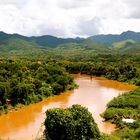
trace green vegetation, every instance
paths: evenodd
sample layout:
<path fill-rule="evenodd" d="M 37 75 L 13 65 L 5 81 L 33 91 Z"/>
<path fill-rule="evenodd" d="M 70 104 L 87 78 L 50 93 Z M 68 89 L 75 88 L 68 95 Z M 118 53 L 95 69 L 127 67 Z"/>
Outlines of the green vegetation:
<path fill-rule="evenodd" d="M 95 56 L 99 54 L 128 54 L 132 55 L 140 54 L 140 33 L 132 32 L 133 31 L 129 31 L 123 33 L 119 35 L 102 35 L 92 36 L 88 38 L 82 39 L 84 38 L 69 38 L 63 39 L 65 38 L 59 38 L 52 36 L 47 35 L 36 37 L 30 37 L 24 36 L 17 34 L 7 34 L 3 32 L 0 32 L 0 55 L 3 56 L 18 56 L 22 55 L 27 56 L 31 56 L 29 55 L 35 56 L 35 55 L 39 56 L 44 55 L 42 56 L 50 55 L 48 56 L 55 55 L 59 55 L 60 57 L 68 55 L 75 57 L 82 57 L 82 58 L 89 56 Z M 69 53 L 72 51 L 72 54 Z"/>
<path fill-rule="evenodd" d="M 17 60 L 19 59 L 13 60 L 1 59 L 0 62 L 0 111 L 4 111 L 7 107 L 12 106 L 17 106 L 18 104 L 22 104 L 26 105 L 32 103 L 37 102 L 45 98 L 53 95 L 57 95 L 66 90 L 74 89 L 75 85 L 73 79 L 65 70 L 66 69 L 55 62 L 38 61 L 24 60 Z"/>
<path fill-rule="evenodd" d="M 120 138 L 118 139 L 134 140 L 138 140 L 140 137 L 140 88 L 135 90 L 115 98 L 110 102 L 108 103 L 106 111 L 103 113 L 103 117 L 104 117 L 106 121 L 111 121 L 111 122 L 116 124 L 119 129 L 113 134 L 118 137 Z M 121 120 L 124 118 L 136 120 L 132 123 L 130 123 L 124 122 Z"/>
<path fill-rule="evenodd" d="M 122 82 L 126 82 L 140 86 L 140 33 L 137 33 L 130 31 L 117 35 L 99 35 L 83 39 L 79 38 L 71 39 L 72 38 L 64 39 L 55 37 L 46 35 L 47 36 L 33 37 L 28 37 L 16 34 L 7 34 L 3 32 L 0 32 L 0 95 L 0 112 L 6 111 L 7 108 L 16 106 L 20 107 L 42 100 L 42 99 L 50 96 L 57 95 L 66 90 L 73 89 L 75 86 L 73 79 L 68 73 L 79 73 L 105 77 L 109 79 L 117 80 Z M 116 124 L 118 128 L 116 132 L 114 132 L 113 136 L 108 136 L 104 134 L 100 134 L 96 125 L 91 117 L 91 114 L 83 107 L 77 105 L 67 109 L 56 109 L 48 110 L 46 114 L 47 116 L 45 124 L 46 124 L 46 137 L 52 139 L 56 139 L 51 137 L 58 135 L 56 134 L 59 132 L 57 139 L 59 139 L 64 132 L 63 139 L 69 137 L 75 139 L 81 139 L 100 138 L 102 140 L 138 140 L 140 136 L 140 89 L 136 90 L 116 98 L 109 103 L 107 109 L 103 114 L 103 116 L 106 120 Z M 126 123 L 121 120 L 124 118 L 130 118 L 136 120 L 134 123 Z M 54 129 L 60 127 L 63 129 Z M 79 125 L 84 127 L 78 127 Z M 64 135 L 68 133 L 70 135 Z"/>
<path fill-rule="evenodd" d="M 79 105 L 73 105 L 72 107 L 64 109 L 58 109 L 60 108 L 54 109 L 50 109 L 46 111 L 45 130 L 45 135 L 46 139 L 51 140 L 89 140 L 91 139 L 96 140 L 94 139 L 99 140 L 100 138 L 100 134 L 96 124 L 94 121 L 93 117 L 92 119 L 92 115 L 89 111 L 88 113 L 88 109 Z"/>
<path fill-rule="evenodd" d="M 132 45 L 136 43 L 134 40 L 123 40 L 125 41 L 116 42 L 112 44 L 114 49 L 118 50 L 116 49 L 122 49 L 127 48 L 127 47 Z"/>
<path fill-rule="evenodd" d="M 133 60 L 129 60 L 128 57 L 126 61 L 122 56 L 118 56 L 106 55 L 107 56 L 102 56 L 101 60 L 100 57 L 98 58 L 95 57 L 94 60 L 90 61 L 86 60 L 81 61 L 73 60 L 70 63 L 69 61 L 65 62 L 65 64 L 66 70 L 67 70 L 72 73 L 78 73 L 94 75 L 99 76 L 103 76 L 109 79 L 121 81 L 119 82 L 127 82 L 133 84 L 140 85 L 140 72 L 139 65 L 137 61 L 135 63 Z M 122 57 L 122 61 L 121 59 Z"/>

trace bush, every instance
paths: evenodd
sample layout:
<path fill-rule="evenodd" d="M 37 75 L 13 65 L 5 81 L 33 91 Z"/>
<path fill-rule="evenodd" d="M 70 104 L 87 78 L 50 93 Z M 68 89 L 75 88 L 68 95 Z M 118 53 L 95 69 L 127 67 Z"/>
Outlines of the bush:
<path fill-rule="evenodd" d="M 92 115 L 89 111 L 88 113 L 88 109 L 79 105 L 74 105 L 70 108 L 64 109 L 58 109 L 60 108 L 54 109 L 50 109 L 46 111 L 45 130 L 45 135 L 47 140 L 80 140 L 84 139 L 88 140 L 93 138 L 94 139 L 98 140 L 100 138 L 100 134 L 97 126 L 92 117 Z"/>

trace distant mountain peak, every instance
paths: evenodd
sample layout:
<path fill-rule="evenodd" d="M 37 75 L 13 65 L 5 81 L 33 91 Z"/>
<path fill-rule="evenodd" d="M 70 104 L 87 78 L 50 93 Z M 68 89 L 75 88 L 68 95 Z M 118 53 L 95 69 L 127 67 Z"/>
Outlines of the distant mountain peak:
<path fill-rule="evenodd" d="M 124 32 L 123 32 L 119 35 L 128 35 L 132 34 L 132 35 L 136 34 L 140 34 L 139 32 L 136 32 L 129 30 Z"/>
<path fill-rule="evenodd" d="M 136 32 L 129 30 L 122 32 L 122 34 L 125 33 L 136 33 Z"/>
<path fill-rule="evenodd" d="M 105 44 L 112 44 L 113 43 L 122 41 L 131 39 L 137 42 L 140 42 L 140 33 L 138 32 L 136 32 L 128 30 L 128 31 L 122 33 L 117 35 L 107 34 L 109 35 L 100 35 L 89 37 L 92 41 Z"/>

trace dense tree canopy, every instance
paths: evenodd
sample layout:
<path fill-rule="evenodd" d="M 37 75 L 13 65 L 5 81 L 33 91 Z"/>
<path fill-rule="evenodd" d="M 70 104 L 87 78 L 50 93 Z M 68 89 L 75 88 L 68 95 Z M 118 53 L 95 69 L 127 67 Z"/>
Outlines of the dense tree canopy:
<path fill-rule="evenodd" d="M 14 106 L 20 103 L 21 104 L 27 104 L 40 101 L 42 98 L 60 94 L 62 92 L 69 89 L 73 89 L 75 86 L 74 81 L 73 83 L 73 78 L 66 72 L 64 67 L 58 65 L 57 63 L 53 62 L 38 61 L 20 60 L 16 59 L 18 60 L 1 60 L 0 65 L 0 110 L 7 108 L 8 104 Z"/>
<path fill-rule="evenodd" d="M 140 83 L 140 72 L 139 65 L 138 61 L 134 61 L 127 58 L 126 59 L 126 60 L 121 57 L 119 56 L 114 60 L 113 56 L 110 56 L 110 58 L 108 58 L 108 54 L 107 56 L 103 56 L 101 60 L 99 59 L 101 58 L 93 58 L 93 60 L 89 61 L 78 61 L 74 60 L 70 62 L 68 61 L 64 63 L 67 71 L 71 72 L 72 73 L 91 74 L 89 75 L 103 76 L 109 79 L 121 81 L 119 82 L 127 82 L 138 85 L 139 87 Z M 122 60 L 120 60 L 121 58 L 122 58 Z"/>

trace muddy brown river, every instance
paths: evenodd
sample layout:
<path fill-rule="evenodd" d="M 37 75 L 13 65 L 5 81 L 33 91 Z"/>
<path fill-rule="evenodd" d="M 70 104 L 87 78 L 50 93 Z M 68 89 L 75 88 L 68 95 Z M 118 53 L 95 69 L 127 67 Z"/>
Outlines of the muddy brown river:
<path fill-rule="evenodd" d="M 12 111 L 7 114 L 0 116 L 0 137 L 4 140 L 8 140 L 9 137 L 10 139 L 11 140 L 32 140 L 36 138 L 42 131 L 43 127 L 41 127 L 43 124 L 45 117 L 45 111 L 50 108 L 54 108 L 59 107 L 63 108 L 68 107 L 74 104 L 80 104 L 87 107 L 92 114 L 100 130 L 101 131 L 107 133 L 114 131 L 115 127 L 114 125 L 109 123 L 103 122 L 103 118 L 100 117 L 100 115 L 105 109 L 108 102 L 112 99 L 120 94 L 124 93 L 124 92 L 132 90 L 136 88 L 135 86 L 126 84 L 111 80 L 108 80 L 104 78 L 94 77 L 90 78 L 92 77 L 85 75 L 74 75 L 76 83 L 79 85 L 79 88 L 72 91 L 69 91 L 62 94 L 58 96 L 51 97 L 42 101 L 38 103 L 29 105 L 22 108 L 17 111 Z"/>

